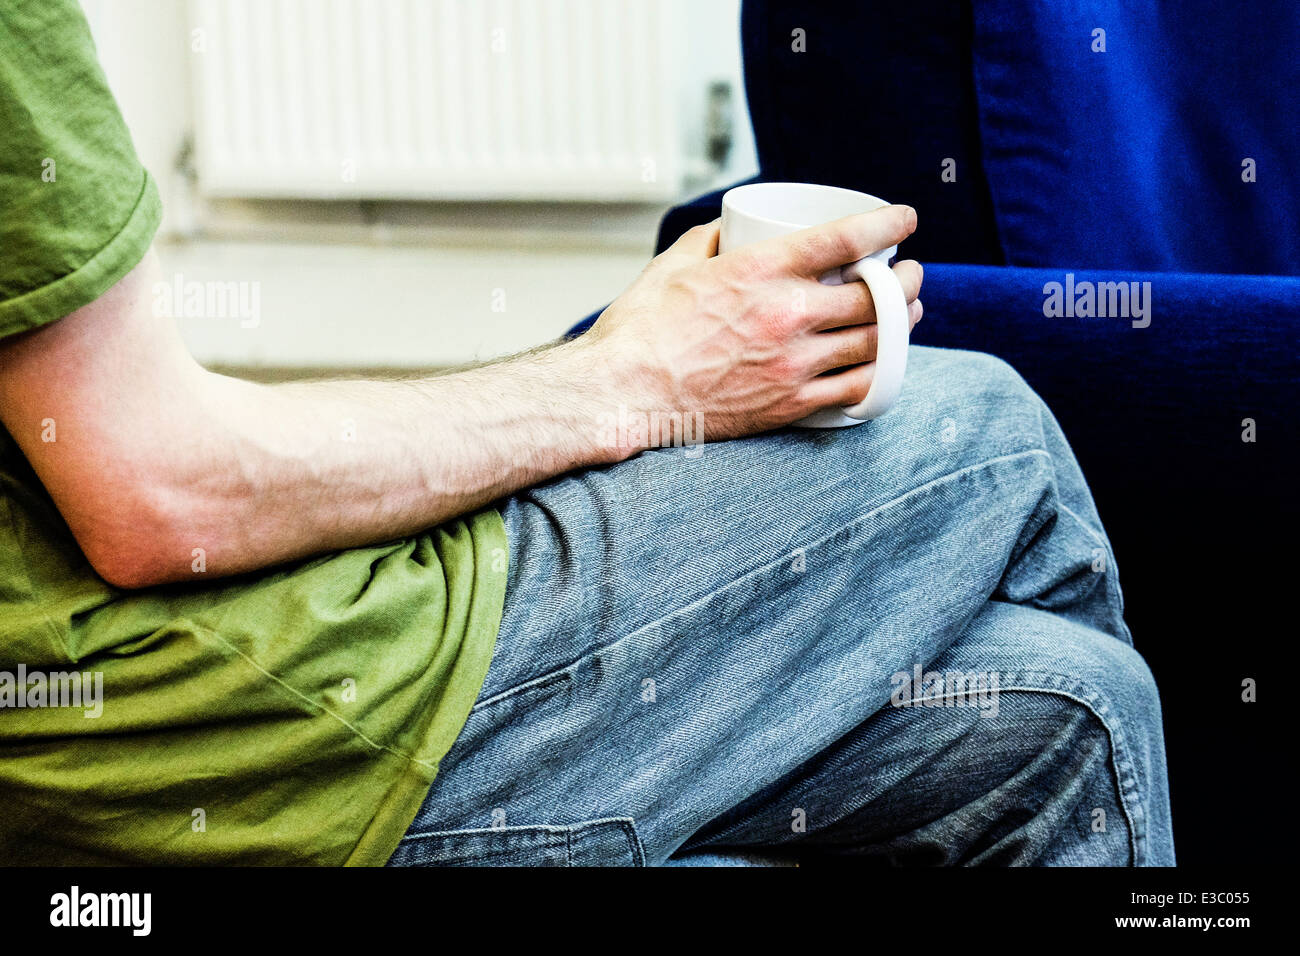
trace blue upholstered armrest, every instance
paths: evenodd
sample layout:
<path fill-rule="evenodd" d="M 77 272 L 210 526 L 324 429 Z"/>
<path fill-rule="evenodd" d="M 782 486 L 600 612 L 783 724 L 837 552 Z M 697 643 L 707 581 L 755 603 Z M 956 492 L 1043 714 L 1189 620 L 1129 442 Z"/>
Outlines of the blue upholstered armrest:
<path fill-rule="evenodd" d="M 1225 435 L 1236 436 L 1244 418 L 1256 418 L 1269 432 L 1272 449 L 1293 440 L 1300 327 L 1300 277 L 1077 271 L 936 263 L 927 266 L 922 292 L 925 318 L 912 337 L 915 343 L 988 351 L 1012 363 L 1046 399 L 1081 454 L 1168 467 L 1181 464 L 1200 474 L 1242 442 L 1224 443 Z M 1100 283 L 1123 283 L 1146 297 L 1147 318 L 1079 316 L 1078 309 L 1045 308 L 1054 284 L 1073 288 L 1075 300 Z M 1144 486 L 1146 477 L 1132 473 L 1133 487 Z"/>

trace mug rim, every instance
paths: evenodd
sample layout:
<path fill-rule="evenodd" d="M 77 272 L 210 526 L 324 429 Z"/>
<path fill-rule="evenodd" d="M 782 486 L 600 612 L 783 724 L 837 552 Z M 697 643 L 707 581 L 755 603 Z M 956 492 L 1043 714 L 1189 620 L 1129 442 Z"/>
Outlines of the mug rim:
<path fill-rule="evenodd" d="M 862 191 L 827 184 L 792 182 L 757 182 L 734 187 L 726 192 L 722 198 L 722 206 L 736 214 L 757 222 L 789 229 L 793 231 L 821 224 L 821 222 L 793 222 L 753 213 L 740 208 L 735 203 L 736 198 L 742 198 L 745 194 L 776 190 L 795 190 L 828 194 L 840 194 L 847 197 L 864 198 L 878 204 L 869 211 L 891 205 L 888 201 Z"/>

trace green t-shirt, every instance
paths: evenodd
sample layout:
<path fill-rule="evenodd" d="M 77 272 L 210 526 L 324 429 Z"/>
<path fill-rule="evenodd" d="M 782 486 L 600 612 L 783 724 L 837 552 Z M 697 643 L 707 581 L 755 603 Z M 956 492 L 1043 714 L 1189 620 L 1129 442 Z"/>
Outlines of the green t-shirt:
<path fill-rule="evenodd" d="M 272 863 L 383 864 L 396 847 L 465 721 L 486 675 L 503 610 L 508 543 L 499 512 L 489 509 L 408 539 L 337 553 L 245 577 L 132 592 L 118 591 L 96 576 L 12 436 L 0 428 L 0 863 Z M 157 188 L 140 163 L 95 57 L 87 25 L 75 0 L 6 0 L 0 7 L 0 338 L 49 323 L 92 301 L 131 270 L 146 253 L 161 216 Z"/>

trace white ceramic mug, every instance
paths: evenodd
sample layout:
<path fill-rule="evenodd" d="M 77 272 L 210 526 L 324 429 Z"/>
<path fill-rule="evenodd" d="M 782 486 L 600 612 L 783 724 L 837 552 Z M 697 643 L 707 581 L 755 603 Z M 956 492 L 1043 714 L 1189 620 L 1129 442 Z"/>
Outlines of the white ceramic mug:
<path fill-rule="evenodd" d="M 848 407 L 824 409 L 796 423 L 807 427 L 832 428 L 856 425 L 884 414 L 896 401 L 903 383 L 909 339 L 909 312 L 903 288 L 888 264 L 898 249 L 895 245 L 820 276 L 823 284 L 836 285 L 858 280 L 865 281 L 873 299 L 878 329 L 878 344 L 872 383 L 863 401 Z M 851 215 L 872 211 L 890 204 L 879 198 L 852 190 L 824 185 L 793 183 L 757 183 L 732 188 L 723 197 L 719 253 Z"/>

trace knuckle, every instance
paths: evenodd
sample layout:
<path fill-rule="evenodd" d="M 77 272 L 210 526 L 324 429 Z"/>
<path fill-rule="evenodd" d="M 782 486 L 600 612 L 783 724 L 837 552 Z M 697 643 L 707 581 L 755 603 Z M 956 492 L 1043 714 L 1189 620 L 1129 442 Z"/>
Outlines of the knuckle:
<path fill-rule="evenodd" d="M 706 273 L 697 269 L 680 269 L 666 276 L 665 283 L 667 294 L 672 298 L 683 304 L 692 314 L 700 314 L 711 311 L 725 292 L 725 287 L 719 288 L 718 284 Z"/>
<path fill-rule="evenodd" d="M 768 270 L 768 264 L 765 258 L 753 250 L 748 248 L 729 251 L 724 257 L 730 278 L 736 283 L 747 283 L 755 281 L 764 275 Z"/>
<path fill-rule="evenodd" d="M 783 385 L 802 379 L 802 371 L 801 363 L 784 351 L 780 351 L 771 356 L 766 364 L 766 371 L 772 382 Z"/>
<path fill-rule="evenodd" d="M 805 323 L 808 310 L 806 305 L 802 305 L 790 297 L 781 297 L 770 313 L 770 323 L 783 342 L 789 340 L 801 331 Z"/>
<path fill-rule="evenodd" d="M 872 337 L 869 332 L 865 332 L 861 335 L 855 336 L 846 344 L 838 358 L 841 366 L 849 366 L 868 361 L 872 356 Z"/>
<path fill-rule="evenodd" d="M 918 263 L 909 261 L 902 266 L 900 278 L 909 299 L 914 298 L 919 294 L 922 278 L 920 267 Z"/>
<path fill-rule="evenodd" d="M 792 241 L 793 250 L 798 257 L 802 259 L 820 258 L 828 252 L 828 238 L 824 230 L 814 230 L 799 236 Z"/>
<path fill-rule="evenodd" d="M 717 232 L 719 227 L 714 223 L 705 223 L 694 226 L 685 232 L 678 241 L 691 246 L 695 246 L 705 241 L 710 239 L 711 235 Z"/>
<path fill-rule="evenodd" d="M 847 230 L 837 229 L 829 234 L 826 238 L 827 246 L 826 250 L 828 255 L 832 256 L 836 262 L 847 263 L 860 257 L 859 243 L 854 234 Z"/>
<path fill-rule="evenodd" d="M 656 272 L 681 267 L 682 258 L 676 242 L 651 258 L 642 273 Z M 684 241 L 679 238 L 678 243 Z"/>
<path fill-rule="evenodd" d="M 852 256 L 847 250 L 848 243 L 841 230 L 818 229 L 800 236 L 794 243 L 794 252 L 801 261 L 822 262 L 844 258 L 846 262 Z"/>
<path fill-rule="evenodd" d="M 792 337 L 794 328 L 788 313 L 778 310 L 765 315 L 759 326 L 763 343 L 774 348 L 784 347 Z"/>
<path fill-rule="evenodd" d="M 783 421 L 794 421 L 807 416 L 819 410 L 819 403 L 805 391 L 799 391 L 777 404 L 774 409 L 777 417 Z"/>
<path fill-rule="evenodd" d="M 786 291 L 773 289 L 769 286 L 766 292 L 756 291 L 751 299 L 755 312 L 761 317 L 757 324 L 762 331 L 764 339 L 772 345 L 787 345 L 806 325 L 809 308 L 803 297 L 790 294 Z"/>

